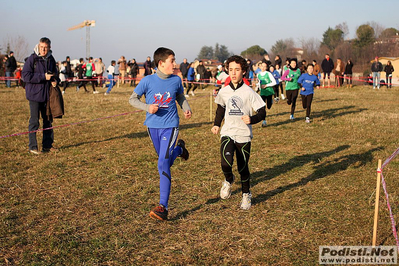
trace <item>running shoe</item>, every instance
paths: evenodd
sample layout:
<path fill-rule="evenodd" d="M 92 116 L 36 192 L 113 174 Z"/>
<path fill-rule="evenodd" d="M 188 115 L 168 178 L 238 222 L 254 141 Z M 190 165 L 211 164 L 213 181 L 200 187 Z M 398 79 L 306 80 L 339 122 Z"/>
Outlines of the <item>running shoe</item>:
<path fill-rule="evenodd" d="M 233 182 L 234 182 L 235 177 L 233 174 L 233 179 L 232 183 L 231 183 L 226 180 L 223 181 L 222 186 L 220 192 L 220 197 L 223 199 L 228 199 L 231 195 L 231 187 Z"/>
<path fill-rule="evenodd" d="M 266 127 L 267 125 L 267 123 L 265 119 L 263 122 L 262 120 L 262 127 Z"/>
<path fill-rule="evenodd" d="M 249 210 L 251 206 L 252 193 L 251 195 L 251 193 L 243 193 L 242 196 L 242 200 L 240 205 L 240 209 L 245 210 Z"/>
<path fill-rule="evenodd" d="M 189 158 L 189 153 L 185 146 L 185 144 L 184 140 L 180 139 L 179 139 L 177 143 L 177 147 L 178 146 L 182 148 L 182 154 L 178 156 L 181 157 L 185 160 L 188 160 Z"/>
<path fill-rule="evenodd" d="M 154 208 L 154 209 L 150 211 L 150 217 L 156 219 L 160 220 L 165 221 L 167 220 L 168 212 L 168 211 L 164 206 L 160 205 Z"/>

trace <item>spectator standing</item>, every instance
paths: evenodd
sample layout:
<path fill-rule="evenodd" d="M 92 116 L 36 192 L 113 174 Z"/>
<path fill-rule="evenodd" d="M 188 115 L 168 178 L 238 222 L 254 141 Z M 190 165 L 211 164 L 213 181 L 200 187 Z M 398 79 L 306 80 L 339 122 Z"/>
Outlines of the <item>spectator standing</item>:
<path fill-rule="evenodd" d="M 321 77 L 320 70 L 320 66 L 315 59 L 314 61 L 313 59 L 313 74 L 317 76 L 319 80 Z"/>
<path fill-rule="evenodd" d="M 266 63 L 267 67 L 267 69 L 265 70 L 269 71 L 269 67 L 272 63 L 270 59 L 268 54 L 265 54 L 263 60 L 262 58 L 262 63 Z"/>
<path fill-rule="evenodd" d="M 335 76 L 335 83 L 336 87 L 340 87 L 343 83 L 343 75 L 345 68 L 344 64 L 340 58 L 337 58 L 337 62 L 335 63 L 333 72 Z"/>
<path fill-rule="evenodd" d="M 204 82 L 206 70 L 205 66 L 204 66 L 202 61 L 199 61 L 199 64 L 196 69 L 196 73 L 200 75 L 199 76 L 200 87 L 203 88 L 203 86 L 202 82 Z"/>
<path fill-rule="evenodd" d="M 11 86 L 11 80 L 14 76 L 14 73 L 17 67 L 16 59 L 15 59 L 13 50 L 9 54 L 7 61 L 5 62 L 6 72 L 6 77 L 9 79 L 6 79 L 6 87 L 10 88 Z M 18 85 L 18 80 L 17 83 Z"/>
<path fill-rule="evenodd" d="M 105 69 L 105 64 L 103 62 L 101 57 L 94 61 L 95 68 L 95 72 L 97 77 L 97 86 L 100 86 L 101 88 L 103 81 L 103 76 Z"/>
<path fill-rule="evenodd" d="M 70 58 L 68 55 L 66 58 L 66 78 L 73 78 L 74 76 L 74 72 L 73 74 L 72 67 L 70 62 Z"/>
<path fill-rule="evenodd" d="M 132 78 L 130 84 L 131 88 L 133 85 L 134 87 L 136 86 L 136 82 L 137 76 L 139 73 L 139 67 L 135 59 L 132 59 L 130 63 L 130 77 Z"/>
<path fill-rule="evenodd" d="M 183 81 L 183 84 L 187 90 L 188 87 L 187 78 L 188 70 L 190 66 L 190 64 L 188 63 L 186 58 L 184 58 L 182 63 L 180 64 L 179 68 L 181 72 Z"/>
<path fill-rule="evenodd" d="M 152 62 L 151 63 L 151 58 L 149 55 L 143 65 L 144 67 L 144 76 L 152 75 L 153 71 Z"/>
<path fill-rule="evenodd" d="M 322 62 L 321 67 L 323 74 L 323 82 L 322 86 L 325 87 L 325 80 L 327 76 L 328 87 L 330 87 L 331 86 L 330 75 L 332 71 L 334 68 L 334 64 L 332 60 L 329 55 L 330 54 L 326 54 L 325 57 Z"/>
<path fill-rule="evenodd" d="M 386 74 L 386 80 L 387 88 L 392 88 L 392 74 L 394 71 L 394 69 L 392 65 L 391 61 L 388 61 L 386 66 L 385 66 L 384 70 Z"/>
<path fill-rule="evenodd" d="M 22 73 L 23 79 L 26 83 L 25 87 L 26 97 L 29 102 L 30 109 L 29 132 L 38 130 L 40 124 L 39 121 L 41 115 L 43 122 L 43 129 L 52 127 L 52 116 L 47 116 L 47 108 L 48 106 L 50 86 L 57 86 L 58 77 L 57 70 L 57 63 L 52 55 L 51 46 L 51 41 L 44 36 L 35 47 L 33 52 L 26 60 Z M 53 129 L 43 130 L 42 148 L 42 152 L 48 152 L 53 148 L 54 136 Z M 40 154 L 36 137 L 36 132 L 29 133 L 29 152 L 36 155 Z"/>
<path fill-rule="evenodd" d="M 277 65 L 281 66 L 282 64 L 282 60 L 280 56 L 281 55 L 277 55 L 276 54 L 275 59 L 274 65 L 277 66 Z"/>
<path fill-rule="evenodd" d="M 376 56 L 374 61 L 372 64 L 371 68 L 373 80 L 373 88 L 374 90 L 377 86 L 377 89 L 380 89 L 380 73 L 383 69 L 381 62 L 379 62 L 379 60 L 378 56 Z"/>
<path fill-rule="evenodd" d="M 350 58 L 347 62 L 347 63 L 345 67 L 344 75 L 346 79 L 347 84 L 347 88 L 348 87 L 352 88 L 352 79 L 353 79 L 352 77 L 353 73 L 352 69 L 353 67 L 353 63 L 351 59 Z"/>
<path fill-rule="evenodd" d="M 127 64 L 126 60 L 124 56 L 121 56 L 117 63 L 119 66 L 119 72 L 122 85 L 123 83 L 124 85 L 125 78 L 126 76 Z"/>

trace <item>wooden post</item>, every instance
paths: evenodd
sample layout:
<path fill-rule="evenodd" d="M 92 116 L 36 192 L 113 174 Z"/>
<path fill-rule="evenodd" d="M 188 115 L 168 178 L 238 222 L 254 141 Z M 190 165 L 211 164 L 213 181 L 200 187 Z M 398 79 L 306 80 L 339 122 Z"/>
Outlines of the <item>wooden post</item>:
<path fill-rule="evenodd" d="M 373 233 L 372 246 L 376 246 L 377 228 L 378 221 L 379 203 L 380 188 L 381 178 L 381 160 L 378 160 L 377 182 L 376 185 L 376 196 L 375 205 L 374 222 Z"/>
<path fill-rule="evenodd" d="M 210 120 L 208 121 L 212 122 L 212 116 L 213 110 L 212 112 L 213 108 L 213 100 L 212 102 L 213 98 L 213 93 L 211 90 L 210 95 Z"/>

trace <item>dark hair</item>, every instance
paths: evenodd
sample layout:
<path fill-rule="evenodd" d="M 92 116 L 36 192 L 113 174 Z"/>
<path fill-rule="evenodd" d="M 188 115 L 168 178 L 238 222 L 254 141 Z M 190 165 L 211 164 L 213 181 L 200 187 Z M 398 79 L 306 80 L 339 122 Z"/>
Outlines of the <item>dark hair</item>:
<path fill-rule="evenodd" d="M 45 37 L 42 37 L 39 42 L 48 44 L 48 46 L 51 46 L 51 42 L 49 38 Z"/>
<path fill-rule="evenodd" d="M 247 72 L 246 71 L 248 67 L 247 61 L 242 57 L 237 55 L 232 55 L 234 56 L 229 57 L 224 65 L 228 67 L 227 68 L 226 70 L 228 71 L 229 65 L 231 62 L 234 62 L 240 65 L 243 72 Z"/>
<path fill-rule="evenodd" d="M 309 66 L 315 67 L 314 66 L 313 64 L 309 63 L 306 67 L 307 70 Z"/>
<path fill-rule="evenodd" d="M 66 59 L 70 59 L 70 56 L 66 56 Z"/>
<path fill-rule="evenodd" d="M 113 60 L 111 61 L 111 65 L 116 64 L 116 62 L 117 61 Z"/>
<path fill-rule="evenodd" d="M 100 60 L 102 61 L 102 58 L 100 56 L 99 59 Z"/>
<path fill-rule="evenodd" d="M 315 63 L 317 63 L 317 61 L 315 60 L 312 61 Z"/>
<path fill-rule="evenodd" d="M 80 57 L 79 62 L 83 62 L 84 60 L 85 59 L 81 58 Z"/>
<path fill-rule="evenodd" d="M 93 58 L 94 57 L 89 57 L 89 60 L 92 60 Z"/>
<path fill-rule="evenodd" d="M 161 61 L 165 62 L 170 55 L 176 56 L 175 55 L 175 54 L 171 49 L 163 47 L 159 47 L 154 53 L 154 57 L 153 55 L 154 61 L 154 63 L 157 68 L 159 63 Z"/>

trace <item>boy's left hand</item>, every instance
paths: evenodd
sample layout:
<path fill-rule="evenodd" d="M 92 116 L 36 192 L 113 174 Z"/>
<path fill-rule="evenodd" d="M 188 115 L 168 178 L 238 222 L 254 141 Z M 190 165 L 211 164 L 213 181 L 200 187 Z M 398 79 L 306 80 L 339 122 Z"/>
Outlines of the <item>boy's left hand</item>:
<path fill-rule="evenodd" d="M 184 115 L 186 119 L 187 119 L 191 118 L 192 114 L 190 110 L 188 110 L 184 112 Z"/>
<path fill-rule="evenodd" d="M 250 117 L 247 115 L 242 116 L 241 118 L 245 124 L 248 124 L 246 125 L 250 124 Z"/>

